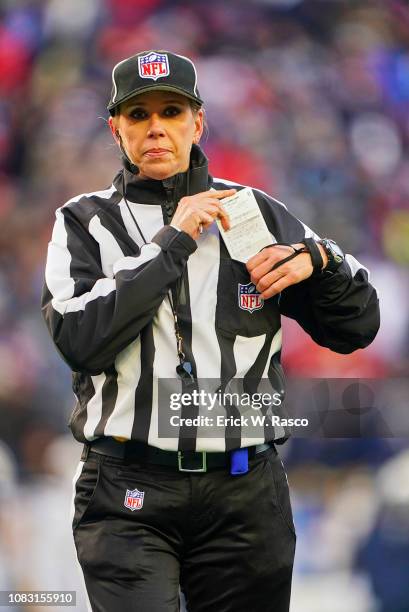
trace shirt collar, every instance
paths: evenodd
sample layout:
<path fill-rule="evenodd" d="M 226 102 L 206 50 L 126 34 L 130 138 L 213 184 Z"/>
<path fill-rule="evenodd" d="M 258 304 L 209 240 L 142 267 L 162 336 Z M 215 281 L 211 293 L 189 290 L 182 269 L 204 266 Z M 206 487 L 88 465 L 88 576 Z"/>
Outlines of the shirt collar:
<path fill-rule="evenodd" d="M 183 173 L 179 173 L 167 179 L 162 180 L 146 179 L 141 178 L 136 174 L 132 173 L 128 161 L 123 159 L 123 169 L 119 171 L 114 180 L 114 185 L 119 192 L 123 197 L 125 189 L 125 197 L 130 201 L 148 204 L 162 204 L 169 190 L 173 190 L 173 201 L 178 202 L 184 195 L 193 195 L 208 190 L 212 182 L 212 178 L 208 173 L 208 160 L 201 148 L 194 144 L 191 151 L 190 164 L 189 169 Z"/>

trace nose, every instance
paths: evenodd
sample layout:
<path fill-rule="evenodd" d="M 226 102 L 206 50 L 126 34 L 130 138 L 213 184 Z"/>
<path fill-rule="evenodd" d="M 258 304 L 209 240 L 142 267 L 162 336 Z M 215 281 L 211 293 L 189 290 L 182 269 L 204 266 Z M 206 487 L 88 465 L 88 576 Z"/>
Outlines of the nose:
<path fill-rule="evenodd" d="M 158 113 L 153 113 L 150 118 L 147 136 L 155 138 L 156 137 L 165 136 L 165 130 L 161 118 Z"/>

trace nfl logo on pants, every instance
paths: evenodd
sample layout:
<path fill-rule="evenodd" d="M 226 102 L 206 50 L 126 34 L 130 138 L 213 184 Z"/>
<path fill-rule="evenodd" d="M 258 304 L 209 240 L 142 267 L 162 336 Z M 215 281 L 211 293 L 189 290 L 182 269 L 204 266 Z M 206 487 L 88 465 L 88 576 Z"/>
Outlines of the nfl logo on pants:
<path fill-rule="evenodd" d="M 132 511 L 139 510 L 143 507 L 144 495 L 145 493 L 136 488 L 133 490 L 127 490 L 125 495 L 124 506 Z"/>

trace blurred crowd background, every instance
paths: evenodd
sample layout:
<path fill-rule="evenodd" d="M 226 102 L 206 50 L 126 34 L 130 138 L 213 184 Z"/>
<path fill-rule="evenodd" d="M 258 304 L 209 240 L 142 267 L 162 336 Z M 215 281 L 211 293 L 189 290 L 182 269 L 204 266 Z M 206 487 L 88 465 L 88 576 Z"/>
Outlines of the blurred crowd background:
<path fill-rule="evenodd" d="M 285 322 L 283 359 L 287 374 L 298 376 L 403 379 L 409 374 L 409 205 L 409 8 L 404 1 L 284 0 L 0 0 L 0 589 L 77 589 L 77 611 L 86 610 L 70 532 L 71 481 L 81 450 L 67 432 L 67 420 L 73 404 L 69 371 L 53 347 L 42 322 L 39 307 L 47 245 L 57 208 L 74 195 L 108 187 L 121 162 L 106 122 L 112 67 L 120 60 L 143 49 L 166 49 L 192 57 L 198 68 L 200 92 L 206 103 L 209 134 L 202 144 L 210 160 L 211 174 L 263 189 L 281 201 L 320 235 L 332 237 L 370 269 L 381 299 L 382 327 L 371 347 L 343 357 L 315 345 L 293 322 Z M 387 437 L 367 439 L 292 439 L 281 449 L 288 471 L 298 538 L 292 612 L 409 612 L 409 440 Z"/>

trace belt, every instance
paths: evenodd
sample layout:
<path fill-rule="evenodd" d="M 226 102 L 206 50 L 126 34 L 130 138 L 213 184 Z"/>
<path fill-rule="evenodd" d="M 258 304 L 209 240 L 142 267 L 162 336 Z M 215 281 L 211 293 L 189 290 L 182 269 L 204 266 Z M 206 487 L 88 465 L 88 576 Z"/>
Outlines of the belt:
<path fill-rule="evenodd" d="M 90 452 L 128 461 L 131 460 L 172 467 L 182 472 L 205 472 L 210 469 L 230 467 L 230 452 L 223 452 L 169 451 L 150 446 L 141 442 L 130 440 L 121 442 L 111 437 L 103 437 L 84 445 L 81 460 L 86 461 Z M 252 446 L 248 448 L 249 459 L 272 448 L 277 453 L 273 442 Z"/>

